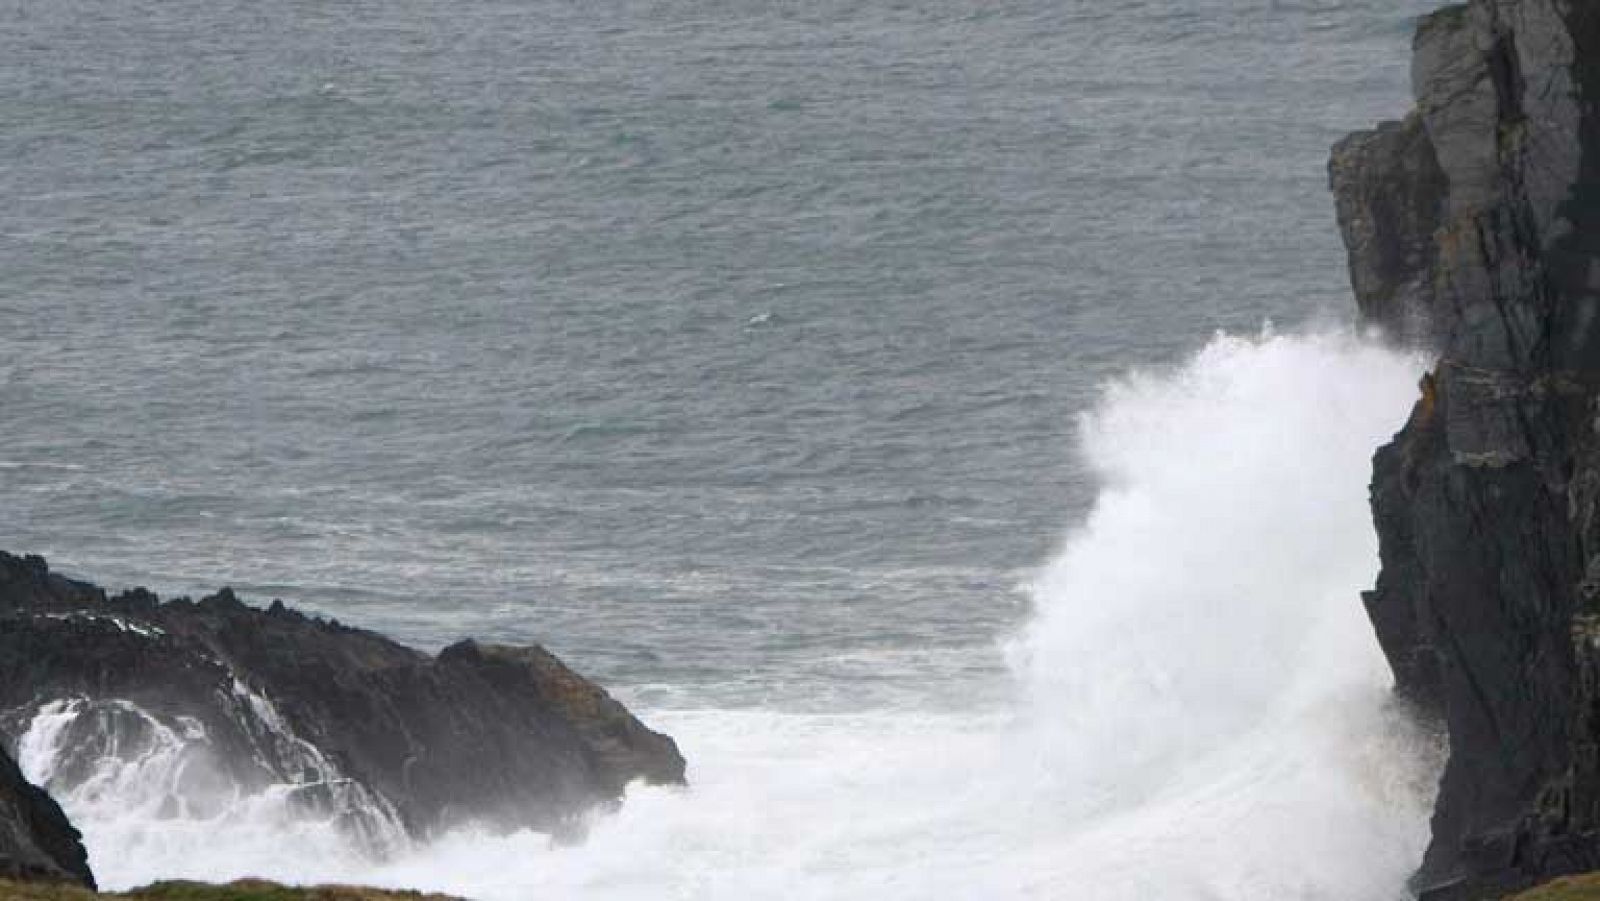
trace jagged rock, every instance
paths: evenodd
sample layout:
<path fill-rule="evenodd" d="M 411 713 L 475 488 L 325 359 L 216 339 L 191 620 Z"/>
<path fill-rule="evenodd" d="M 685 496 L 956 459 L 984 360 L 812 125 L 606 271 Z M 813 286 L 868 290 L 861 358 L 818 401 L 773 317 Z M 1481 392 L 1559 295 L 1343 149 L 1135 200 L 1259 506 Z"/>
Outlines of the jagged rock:
<path fill-rule="evenodd" d="M 141 589 L 110 598 L 94 586 L 52 574 L 40 557 L 19 558 L 0 552 L 0 729 L 14 742 L 41 712 L 66 720 L 48 785 L 79 785 L 106 752 L 186 754 L 177 802 L 200 810 L 235 786 L 292 785 L 301 803 L 340 818 L 349 832 L 380 852 L 398 833 L 419 837 L 465 822 L 566 833 L 587 810 L 617 802 L 627 782 L 681 783 L 686 766 L 672 739 L 648 729 L 614 700 L 541 648 L 507 648 L 462 642 L 432 657 L 371 632 L 305 616 L 276 603 L 265 611 L 245 605 L 227 590 L 194 603 L 184 598 L 163 603 Z"/>
<path fill-rule="evenodd" d="M 28 782 L 10 756 L 0 749 L 0 879 L 34 880 L 76 883 L 93 889 L 95 885 L 80 836 L 57 805 L 47 793 Z"/>
<path fill-rule="evenodd" d="M 1404 340 L 1425 344 L 1440 355 L 1407 424 L 1375 457 L 1372 498 L 1383 569 L 1365 603 L 1402 693 L 1445 722 L 1451 745 L 1433 821 L 1433 839 L 1415 883 L 1424 899 L 1492 897 L 1557 875 L 1600 867 L 1600 381 L 1600 16 L 1600 4 L 1559 0 L 1473 0 L 1422 19 L 1414 42 L 1413 83 L 1418 109 L 1404 122 L 1352 137 L 1336 146 L 1330 172 L 1361 314 Z"/>
<path fill-rule="evenodd" d="M 1430 277 L 1437 251 L 1433 236 L 1442 213 L 1445 191 L 1444 179 L 1420 116 L 1414 113 L 1402 122 L 1384 122 L 1377 130 L 1352 134 L 1335 146 L 1330 162 L 1338 212 L 1349 251 L 1348 257 L 1359 308 L 1367 321 L 1381 326 L 1397 339 L 1408 343 L 1429 340 L 1434 321 Z"/>

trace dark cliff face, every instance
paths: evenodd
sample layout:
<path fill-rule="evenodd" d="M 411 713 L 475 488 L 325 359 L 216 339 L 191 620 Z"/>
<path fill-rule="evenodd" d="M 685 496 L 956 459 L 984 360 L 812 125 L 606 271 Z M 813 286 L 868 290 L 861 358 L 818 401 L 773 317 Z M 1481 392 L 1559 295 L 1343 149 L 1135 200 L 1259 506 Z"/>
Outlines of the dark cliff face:
<path fill-rule="evenodd" d="M 422 837 L 465 821 L 562 833 L 590 808 L 615 803 L 627 782 L 682 783 L 686 766 L 672 739 L 647 729 L 617 702 L 542 649 L 457 644 L 432 657 L 370 632 L 303 616 L 276 603 L 267 611 L 247 606 L 226 591 L 199 601 L 165 602 L 139 589 L 116 597 L 49 572 L 43 560 L 0 554 L 0 728 L 14 743 L 42 711 L 65 720 L 47 785 L 64 791 L 85 781 L 106 753 L 175 753 L 186 755 L 175 801 L 196 810 L 236 789 L 290 785 L 298 803 L 322 816 L 337 816 L 349 833 L 380 852 L 398 836 Z"/>
<path fill-rule="evenodd" d="M 78 883 L 93 889 L 94 884 L 80 836 L 48 794 L 28 782 L 10 756 L 0 748 L 0 878 Z"/>
<path fill-rule="evenodd" d="M 1361 312 L 1400 340 L 1426 345 L 1439 355 L 1408 423 L 1375 457 L 1372 500 L 1383 565 L 1376 587 L 1364 599 L 1401 693 L 1444 720 L 1451 752 L 1435 811 L 1432 843 L 1416 882 L 1425 898 L 1485 898 L 1562 873 L 1600 867 L 1600 437 L 1600 41 L 1600 4 L 1570 0 L 1474 0 L 1424 18 L 1415 39 L 1413 78 L 1418 109 L 1404 121 L 1352 136 L 1335 147 L 1330 172 Z"/>

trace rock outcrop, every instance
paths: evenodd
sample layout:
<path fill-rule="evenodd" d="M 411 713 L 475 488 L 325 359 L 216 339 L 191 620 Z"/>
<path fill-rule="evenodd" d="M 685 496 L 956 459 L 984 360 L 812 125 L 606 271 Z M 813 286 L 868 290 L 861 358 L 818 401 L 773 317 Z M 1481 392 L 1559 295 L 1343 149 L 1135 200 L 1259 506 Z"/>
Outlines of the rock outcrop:
<path fill-rule="evenodd" d="M 1375 457 L 1372 498 L 1383 570 L 1365 602 L 1402 694 L 1447 726 L 1451 750 L 1433 820 L 1433 839 L 1415 883 L 1425 899 L 1492 897 L 1560 874 L 1600 868 L 1600 109 L 1600 5 L 1586 0 L 1471 0 L 1422 19 L 1415 38 L 1413 76 L 1417 108 L 1406 120 L 1348 138 L 1335 147 L 1330 173 L 1361 312 L 1401 340 L 1426 345 L 1439 355 L 1407 424 Z"/>
<path fill-rule="evenodd" d="M 90 888 L 94 887 L 81 837 L 48 794 L 27 781 L 12 758 L 0 749 L 0 879 L 75 883 Z"/>
<path fill-rule="evenodd" d="M 139 588 L 110 598 L 98 588 L 51 573 L 42 558 L 0 554 L 0 730 L 13 745 L 27 735 L 50 760 L 42 781 L 63 797 L 91 778 L 109 754 L 142 762 L 170 760 L 171 798 L 156 799 L 167 808 L 200 812 L 251 790 L 285 791 L 299 808 L 336 821 L 378 855 L 407 839 L 465 823 L 571 834 L 589 809 L 616 803 L 628 782 L 682 783 L 686 766 L 672 739 L 648 729 L 610 696 L 539 647 L 502 647 L 463 641 L 431 657 L 370 632 L 302 615 L 276 602 L 264 610 L 245 605 L 226 589 L 201 601 L 161 600 Z"/>

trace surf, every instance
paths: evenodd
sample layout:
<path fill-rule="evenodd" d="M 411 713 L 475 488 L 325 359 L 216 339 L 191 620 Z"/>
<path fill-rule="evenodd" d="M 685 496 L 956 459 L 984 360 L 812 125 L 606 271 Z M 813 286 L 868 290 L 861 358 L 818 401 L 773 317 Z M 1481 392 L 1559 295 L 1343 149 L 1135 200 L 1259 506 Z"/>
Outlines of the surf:
<path fill-rule="evenodd" d="M 227 879 L 249 874 L 298 882 L 347 881 L 449 892 L 490 901 L 544 896 L 598 898 L 867 898 L 1322 899 L 1387 901 L 1399 895 L 1424 846 L 1440 749 L 1390 702 L 1389 678 L 1358 599 L 1378 569 L 1365 495 L 1371 453 L 1406 417 L 1422 361 L 1343 330 L 1263 333 L 1218 336 L 1174 368 L 1115 379 L 1079 423 L 1079 455 L 1101 486 L 1093 506 L 1026 586 L 1033 613 L 1001 650 L 1010 664 L 1012 702 L 979 714 L 893 708 L 818 715 L 756 709 L 643 709 L 649 720 L 677 737 L 692 765 L 689 790 L 633 788 L 621 812 L 594 816 L 583 844 L 558 845 L 545 835 L 462 830 L 419 845 L 393 843 L 376 852 L 298 814 L 282 792 L 243 793 L 209 805 L 166 805 L 150 786 L 179 785 L 186 755 L 173 735 L 143 746 L 107 740 L 99 772 L 71 780 L 57 758 L 77 707 L 62 703 L 40 711 L 18 742 L 26 771 L 49 786 L 85 833 L 92 865 L 111 889 L 163 878 Z M 966 686 L 954 678 L 941 691 L 958 696 Z"/>

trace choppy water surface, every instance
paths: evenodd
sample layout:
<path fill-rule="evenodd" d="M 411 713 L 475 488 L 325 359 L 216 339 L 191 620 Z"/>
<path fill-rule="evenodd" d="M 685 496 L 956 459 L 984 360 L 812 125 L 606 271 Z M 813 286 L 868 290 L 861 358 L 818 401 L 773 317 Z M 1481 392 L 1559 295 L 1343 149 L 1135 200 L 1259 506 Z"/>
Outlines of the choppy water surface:
<path fill-rule="evenodd" d="M 1376 568 L 1364 522 L 1364 451 L 1401 421 L 1411 365 L 1327 336 L 1218 344 L 1184 364 L 1216 331 L 1300 333 L 1351 308 L 1322 167 L 1332 140 L 1403 108 L 1412 2 L 620 3 L 0 1 L 0 513 L 0 544 L 109 584 L 195 592 L 225 582 L 433 646 L 463 635 L 544 642 L 680 736 L 700 787 L 687 798 L 643 796 L 587 849 L 554 855 L 497 887 L 462 882 L 496 842 L 463 838 L 391 877 L 512 897 L 527 886 L 678 897 L 926 895 L 938 886 L 1053 897 L 1116 849 L 1156 847 L 1173 828 L 1225 810 L 1258 831 L 1193 861 L 1198 897 L 1382 897 L 1407 864 L 1376 865 L 1356 833 L 1413 841 L 1419 808 L 1405 791 L 1364 805 L 1328 766 L 1286 774 L 1273 760 L 1347 760 L 1347 747 L 1281 724 L 1349 696 L 1350 735 L 1400 742 L 1377 707 L 1384 681 L 1353 596 Z M 1232 429 L 1225 391 L 1171 400 L 1103 386 L 1134 367 L 1176 392 L 1225 368 L 1223 357 L 1303 392 L 1260 397 L 1290 423 L 1302 403 L 1326 417 L 1298 432 L 1351 436 L 1317 467 L 1277 473 L 1255 447 L 1313 452 L 1266 417 Z M 1270 795 L 1342 804 L 1303 853 L 1367 883 L 1270 872 Z M 1212 769 L 1155 786 L 1083 756 L 1136 739 L 1160 762 L 1257 727 L 1276 737 L 1217 753 Z M 1174 417 L 1153 449 L 1179 455 L 1150 469 L 1103 442 L 1140 427 L 1113 425 L 1080 449 L 1080 415 L 1098 405 L 1102 425 L 1150 408 Z M 1107 708 L 1178 705 L 1210 718 L 1174 736 L 1124 735 Z M 1192 467 L 1201 488 L 1156 498 L 1146 521 L 1115 492 Z M 1125 650 L 1083 665 L 1105 691 L 1055 678 L 1102 645 Z M 1099 884 L 1153 890 L 1132 864 L 1092 871 Z M 792 825 L 763 832 L 736 811 L 749 796 Z M 248 866 L 219 849 L 210 860 L 171 854 L 213 876 Z M 1280 519 L 1225 527 L 1218 516 L 1257 505 Z M 1359 769 L 1366 785 L 1408 784 L 1400 768 Z M 1277 505 L 1303 483 L 1324 515 Z M 1102 809 L 1085 800 L 1118 784 L 1138 798 Z M 1330 530 L 1348 531 L 1307 545 L 1285 529 Z M 1244 644 L 1195 626 L 1237 622 Z M 1134 517 L 1108 532 L 1086 517 L 1093 515 Z M 1022 820 L 991 829 L 1027 794 Z M 1155 883 L 1190 885 L 1177 864 Z M 1340 548 L 1308 571 L 1304 552 Z M 1029 779 L 982 782 L 997 767 Z M 955 749 L 930 768 L 928 745 Z M 1040 768 L 1006 764 L 1000 746 Z"/>

